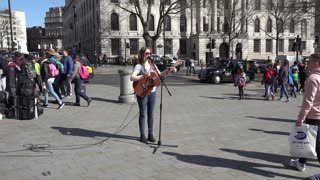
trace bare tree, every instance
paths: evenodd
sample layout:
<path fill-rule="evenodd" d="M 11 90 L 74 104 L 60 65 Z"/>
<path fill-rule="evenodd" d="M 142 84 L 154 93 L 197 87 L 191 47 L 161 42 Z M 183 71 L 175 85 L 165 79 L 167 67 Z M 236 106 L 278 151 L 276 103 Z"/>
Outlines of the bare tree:
<path fill-rule="evenodd" d="M 143 29 L 143 37 L 147 46 L 152 47 L 153 42 L 157 40 L 163 30 L 163 25 L 166 16 L 174 15 L 188 8 L 193 4 L 200 0 L 162 0 L 158 1 L 152 0 L 129 0 L 129 2 L 127 3 L 122 3 L 117 4 L 117 6 L 126 11 L 137 16 L 139 19 L 142 25 Z M 152 10 L 154 14 L 155 13 L 154 9 L 158 9 L 157 10 L 159 14 L 159 18 L 158 19 L 154 19 L 155 23 L 157 20 L 157 26 L 156 26 L 154 35 L 149 34 L 149 29 L 151 17 L 151 12 Z M 159 5 L 155 6 L 154 3 L 159 3 Z"/>
<path fill-rule="evenodd" d="M 0 45 L 2 50 L 4 48 L 4 44 L 5 40 L 7 41 L 9 41 L 5 39 L 8 38 L 10 34 L 10 30 L 8 29 L 10 29 L 9 18 L 5 13 L 1 13 L 3 14 L 0 14 Z"/>
<path fill-rule="evenodd" d="M 304 0 L 275 0 L 271 1 L 263 1 L 263 9 L 265 13 L 267 21 L 267 25 L 266 27 L 260 26 L 260 29 L 266 33 L 266 35 L 272 39 L 276 40 L 276 55 L 278 55 L 279 49 L 279 44 L 280 34 L 284 32 L 284 30 L 288 27 L 294 30 L 295 25 L 299 23 L 304 19 L 311 16 L 308 16 L 307 11 L 305 6 Z"/>
<path fill-rule="evenodd" d="M 247 21 L 254 13 L 252 4 L 253 0 L 235 0 L 231 1 L 223 0 L 217 0 L 221 2 L 217 3 L 222 5 L 218 7 L 218 12 L 220 16 L 224 16 L 223 27 L 222 29 L 224 33 L 223 36 L 227 36 L 228 40 L 229 48 L 228 53 L 229 51 L 229 58 L 230 56 L 230 45 L 234 44 L 233 43 L 233 40 L 240 37 L 246 33 L 245 27 L 247 23 Z"/>

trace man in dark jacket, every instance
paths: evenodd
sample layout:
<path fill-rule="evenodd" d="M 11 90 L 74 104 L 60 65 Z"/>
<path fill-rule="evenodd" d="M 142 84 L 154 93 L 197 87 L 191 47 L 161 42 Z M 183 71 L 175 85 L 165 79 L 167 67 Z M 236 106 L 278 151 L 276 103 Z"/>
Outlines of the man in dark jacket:
<path fill-rule="evenodd" d="M 281 87 L 281 91 L 279 100 L 281 100 L 283 96 L 283 94 L 285 95 L 287 99 L 286 102 L 289 102 L 290 100 L 290 99 L 287 92 L 287 87 L 286 87 L 288 82 L 289 68 L 289 61 L 287 60 L 285 60 L 279 71 L 278 78 L 278 83 Z"/>
<path fill-rule="evenodd" d="M 67 51 L 65 50 L 63 50 L 63 58 L 61 61 L 64 67 L 64 72 L 61 76 L 61 82 L 60 84 L 61 94 L 65 96 L 65 97 L 69 97 L 72 96 L 72 86 L 70 77 L 71 77 L 73 69 L 74 64 L 72 58 L 69 56 Z"/>

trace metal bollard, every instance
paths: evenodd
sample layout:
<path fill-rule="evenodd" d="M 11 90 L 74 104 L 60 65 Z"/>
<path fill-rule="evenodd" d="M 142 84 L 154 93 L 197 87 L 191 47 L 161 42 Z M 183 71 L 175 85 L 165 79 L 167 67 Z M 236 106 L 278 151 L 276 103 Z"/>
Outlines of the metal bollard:
<path fill-rule="evenodd" d="M 134 92 L 132 84 L 134 83 L 130 80 L 131 71 L 130 73 L 127 69 L 119 69 L 118 72 L 120 75 L 120 96 L 118 98 L 120 103 L 133 103 L 134 101 L 134 96 L 133 92 Z"/>

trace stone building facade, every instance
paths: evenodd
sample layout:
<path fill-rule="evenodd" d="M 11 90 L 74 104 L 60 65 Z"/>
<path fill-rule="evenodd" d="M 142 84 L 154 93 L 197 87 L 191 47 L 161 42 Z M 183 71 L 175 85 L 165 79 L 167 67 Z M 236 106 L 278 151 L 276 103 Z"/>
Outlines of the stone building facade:
<path fill-rule="evenodd" d="M 13 42 L 11 42 L 11 36 L 9 18 L 9 11 L 7 10 L 3 10 L 5 11 L 0 11 L 0 19 L 1 23 L 0 34 L 1 32 L 0 41 L 0 48 L 6 49 L 7 50 L 11 50 L 11 44 L 14 43 L 14 50 L 26 53 L 27 52 L 27 43 L 26 26 L 26 22 L 25 13 L 21 11 L 18 11 L 12 10 L 12 27 L 13 33 L 12 31 L 13 38 Z"/>
<path fill-rule="evenodd" d="M 165 33 L 162 33 L 152 47 L 154 53 L 171 55 L 183 59 L 192 57 L 197 60 L 207 60 L 215 57 L 226 58 L 259 59 L 275 59 L 276 49 L 276 41 L 268 36 L 265 32 L 256 30 L 257 21 L 260 27 L 266 27 L 269 21 L 275 24 L 275 20 L 269 17 L 264 10 L 262 6 L 264 0 L 236 0 L 241 2 L 240 15 L 245 16 L 248 12 L 246 6 L 255 6 L 253 10 L 253 15 L 245 20 L 241 20 L 240 26 L 235 29 L 239 30 L 237 37 L 230 42 L 228 40 L 229 36 L 225 33 L 226 19 L 235 0 L 192 0 L 193 4 L 192 6 L 174 15 L 170 15 Z M 117 57 L 119 56 L 128 57 L 137 55 L 138 50 L 146 44 L 142 37 L 143 31 L 141 24 L 138 18 L 117 6 L 118 3 L 125 6 L 133 11 L 133 7 L 128 0 L 66 0 L 63 17 L 64 21 L 63 25 L 64 33 L 64 46 L 76 49 L 86 54 L 93 55 L 95 50 L 98 54 L 105 54 L 109 57 Z M 301 22 L 295 24 L 293 30 L 285 27 L 283 33 L 280 34 L 279 50 L 278 54 L 295 55 L 292 46 L 298 34 L 301 38 L 302 44 L 302 55 L 307 55 L 314 52 L 314 18 L 306 18 Z M 158 24 L 159 13 L 158 8 L 160 1 L 153 1 L 152 12 L 153 20 L 152 25 L 156 28 Z M 151 35 L 155 33 L 155 29 L 148 31 Z M 212 47 L 213 40 L 215 44 L 215 48 Z M 144 7 L 148 7 L 145 3 Z"/>

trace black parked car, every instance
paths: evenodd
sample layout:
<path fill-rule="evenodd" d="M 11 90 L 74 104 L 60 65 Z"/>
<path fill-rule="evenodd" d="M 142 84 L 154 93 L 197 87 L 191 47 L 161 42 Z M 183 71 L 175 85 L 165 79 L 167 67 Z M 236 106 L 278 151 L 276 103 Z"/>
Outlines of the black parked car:
<path fill-rule="evenodd" d="M 256 73 L 264 73 L 266 70 L 267 64 L 268 66 L 268 62 L 267 60 L 257 59 L 252 59 L 254 60 L 250 60 L 248 61 L 250 69 L 250 70 L 255 72 Z"/>
<path fill-rule="evenodd" d="M 233 74 L 231 73 L 235 73 L 237 66 L 241 66 L 245 68 L 246 64 L 246 61 L 242 60 L 221 60 L 217 62 L 217 64 L 211 66 L 201 71 L 198 76 L 201 81 L 204 82 L 212 82 L 216 84 L 223 82 L 233 82 Z M 247 77 L 247 83 L 254 79 L 254 72 L 249 71 L 246 73 Z"/>

